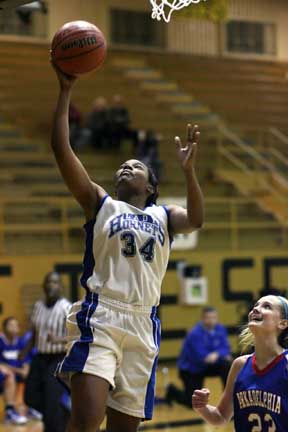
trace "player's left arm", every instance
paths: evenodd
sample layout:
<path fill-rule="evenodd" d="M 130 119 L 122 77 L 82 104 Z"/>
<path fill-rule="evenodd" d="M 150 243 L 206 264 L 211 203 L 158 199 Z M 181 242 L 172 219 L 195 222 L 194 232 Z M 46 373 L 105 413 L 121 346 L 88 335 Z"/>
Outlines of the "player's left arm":
<path fill-rule="evenodd" d="M 241 369 L 244 365 L 246 361 L 248 356 L 242 356 L 235 359 L 230 369 L 224 391 L 221 398 L 219 403 L 215 406 L 208 404 L 210 396 L 210 391 L 205 388 L 195 390 L 192 396 L 192 405 L 195 411 L 198 412 L 203 419 L 210 424 L 217 426 L 227 424 L 231 420 L 233 413 L 233 396 L 234 386 L 237 376 Z"/>
<path fill-rule="evenodd" d="M 202 192 L 196 176 L 195 166 L 197 147 L 199 143 L 200 133 L 196 124 L 193 128 L 189 123 L 187 126 L 187 142 L 183 145 L 179 137 L 175 137 L 175 141 L 177 149 L 177 154 L 186 180 L 187 200 L 186 210 L 180 206 L 172 205 L 167 206 L 169 213 L 169 224 L 172 235 L 179 233 L 188 233 L 202 226 L 204 218 L 204 204 Z"/>

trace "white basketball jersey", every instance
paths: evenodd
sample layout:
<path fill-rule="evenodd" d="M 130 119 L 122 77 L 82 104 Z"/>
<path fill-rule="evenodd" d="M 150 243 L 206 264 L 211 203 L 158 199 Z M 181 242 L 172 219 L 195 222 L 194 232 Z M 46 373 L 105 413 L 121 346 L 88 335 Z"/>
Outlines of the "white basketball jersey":
<path fill-rule="evenodd" d="M 154 306 L 159 304 L 162 281 L 167 267 L 170 250 L 170 242 L 168 230 L 168 215 L 166 207 L 153 205 L 142 210 L 122 201 L 114 200 L 108 195 L 103 199 L 99 210 L 96 219 L 87 223 L 84 227 L 86 231 L 86 251 L 84 259 L 84 270 L 81 280 L 82 285 L 91 291 L 116 300 L 137 305 Z"/>

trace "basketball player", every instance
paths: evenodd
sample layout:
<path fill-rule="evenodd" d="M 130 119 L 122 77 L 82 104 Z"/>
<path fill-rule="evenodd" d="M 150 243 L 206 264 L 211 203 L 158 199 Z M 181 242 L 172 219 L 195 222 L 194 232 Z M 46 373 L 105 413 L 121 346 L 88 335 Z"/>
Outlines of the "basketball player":
<path fill-rule="evenodd" d="M 193 408 L 209 423 L 216 426 L 228 423 L 234 414 L 235 432 L 253 432 L 257 431 L 270 432 L 286 432 L 288 423 L 288 304 L 284 297 L 269 295 L 258 300 L 248 316 L 248 326 L 242 332 L 240 336 L 242 344 L 246 348 L 254 346 L 255 353 L 238 357 L 232 364 L 224 392 L 217 407 L 208 405 L 210 393 L 208 389 L 195 390 L 192 398 Z"/>
<path fill-rule="evenodd" d="M 142 419 L 151 419 L 153 411 L 155 372 L 160 340 L 160 324 L 156 314 L 156 308 L 159 303 L 161 285 L 167 266 L 170 250 L 170 239 L 173 234 L 191 232 L 203 224 L 203 202 L 194 167 L 199 133 L 198 128 L 188 125 L 187 145 L 182 145 L 180 139 L 176 138 L 177 154 L 185 176 L 187 188 L 187 210 L 177 206 L 156 206 L 158 191 L 157 181 L 152 171 L 140 161 L 132 159 L 123 163 L 114 176 L 116 199 L 108 195 L 102 187 L 92 181 L 69 144 L 68 110 L 74 78 L 65 76 L 55 67 L 60 85 L 60 92 L 55 113 L 52 135 L 52 148 L 64 180 L 72 193 L 82 207 L 86 217 L 86 249 L 83 274 L 81 282 L 86 291 L 85 299 L 74 304 L 67 319 L 69 344 L 67 356 L 57 369 L 61 377 L 69 375 L 72 393 L 72 415 L 68 432 L 95 432 L 102 422 L 107 408 L 107 432 L 117 431 L 134 432 Z"/>

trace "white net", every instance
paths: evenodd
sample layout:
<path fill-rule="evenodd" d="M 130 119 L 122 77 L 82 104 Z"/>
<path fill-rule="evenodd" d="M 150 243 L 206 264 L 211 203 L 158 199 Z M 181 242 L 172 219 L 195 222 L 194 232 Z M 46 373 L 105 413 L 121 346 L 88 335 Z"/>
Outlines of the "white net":
<path fill-rule="evenodd" d="M 205 0 L 170 0 L 172 1 L 166 0 L 150 0 L 150 2 L 152 6 L 152 15 L 151 15 L 153 19 L 157 19 L 159 22 L 162 18 L 167 23 L 170 21 L 171 15 L 174 11 L 179 10 L 190 5 L 191 3 L 196 4 L 200 3 L 202 1 L 207 1 Z"/>

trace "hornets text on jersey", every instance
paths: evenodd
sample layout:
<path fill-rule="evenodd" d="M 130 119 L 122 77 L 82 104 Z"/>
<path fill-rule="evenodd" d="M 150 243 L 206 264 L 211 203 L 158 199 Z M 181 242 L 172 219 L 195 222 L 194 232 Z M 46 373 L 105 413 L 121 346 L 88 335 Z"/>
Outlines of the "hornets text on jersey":
<path fill-rule="evenodd" d="M 161 284 L 166 271 L 170 250 L 170 245 L 168 229 L 168 212 L 165 207 L 155 205 L 149 206 L 142 210 L 122 201 L 114 200 L 107 194 L 103 199 L 96 218 L 85 225 L 86 235 L 86 250 L 84 260 L 84 269 L 81 281 L 82 285 L 91 292 L 129 304 L 148 306 L 159 305 Z"/>

